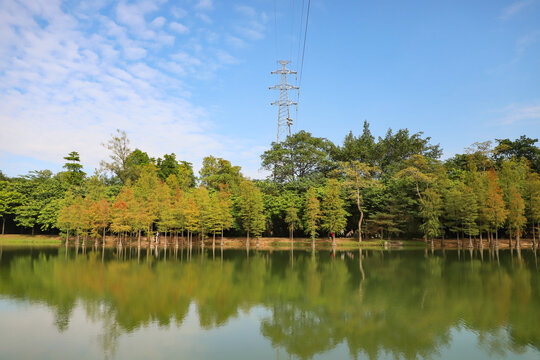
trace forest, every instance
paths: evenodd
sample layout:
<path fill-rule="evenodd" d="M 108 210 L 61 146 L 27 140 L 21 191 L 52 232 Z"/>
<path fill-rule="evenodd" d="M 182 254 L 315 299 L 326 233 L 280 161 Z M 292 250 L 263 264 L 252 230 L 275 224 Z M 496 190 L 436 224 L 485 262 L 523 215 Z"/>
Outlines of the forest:
<path fill-rule="evenodd" d="M 498 247 L 499 237 L 509 240 L 510 246 L 519 247 L 523 238 L 530 239 L 535 247 L 539 238 L 540 204 L 540 152 L 536 140 L 524 135 L 517 139 L 501 139 L 473 144 L 462 153 L 441 161 L 442 149 L 421 132 L 411 134 L 408 129 L 388 130 L 384 137 L 375 138 L 371 133 L 368 122 L 364 122 L 362 134 L 348 133 L 340 145 L 302 130 L 290 136 L 284 142 L 274 143 L 261 156 L 261 166 L 270 175 L 264 180 L 249 179 L 242 174 L 241 169 L 225 159 L 206 156 L 196 176 L 191 163 L 177 159 L 174 152 L 155 159 L 139 148 L 132 149 L 126 133 L 118 129 L 104 145 L 110 154 L 93 175 L 85 174 L 78 151 L 66 154 L 63 170 L 55 174 L 49 170 L 37 170 L 20 177 L 8 177 L 0 172 L 0 216 L 2 220 L 2 233 L 59 234 L 69 240 L 98 242 L 111 235 L 121 244 L 134 239 L 139 245 L 159 231 L 164 242 L 216 240 L 222 244 L 226 236 L 245 236 L 247 240 L 263 237 L 307 237 L 314 247 L 317 240 L 330 238 L 335 246 L 336 237 L 353 237 L 359 242 L 368 239 L 423 239 L 427 241 L 454 239 L 469 247 L 486 241 Z"/>

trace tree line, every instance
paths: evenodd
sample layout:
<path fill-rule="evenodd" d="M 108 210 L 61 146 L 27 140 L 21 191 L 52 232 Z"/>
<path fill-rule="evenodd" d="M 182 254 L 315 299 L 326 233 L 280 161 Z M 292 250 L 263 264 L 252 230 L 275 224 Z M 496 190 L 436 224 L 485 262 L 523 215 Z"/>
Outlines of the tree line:
<path fill-rule="evenodd" d="M 314 247 L 317 238 L 330 236 L 334 245 L 336 236 L 353 235 L 360 243 L 364 238 L 393 239 L 423 238 L 430 241 L 452 237 L 468 247 L 486 241 L 497 246 L 500 236 L 510 239 L 510 246 L 519 246 L 523 235 L 537 243 L 540 217 L 540 149 L 535 145 L 538 140 L 522 136 L 516 140 L 500 139 L 474 144 L 463 153 L 442 161 L 442 149 L 421 132 L 412 134 L 406 129 L 388 132 L 376 140 L 365 121 L 362 133 L 354 136 L 352 130 L 339 145 L 304 131 L 291 135 L 284 142 L 274 143 L 261 156 L 261 165 L 269 174 L 265 180 L 251 180 L 242 175 L 241 168 L 224 159 L 206 156 L 196 177 L 191 163 L 177 159 L 175 154 L 166 154 L 161 158 L 153 158 L 140 149 L 132 150 L 126 133 L 118 130 L 105 145 L 111 155 L 92 176 L 85 175 L 78 153 L 74 151 L 66 156 L 63 170 L 55 174 L 48 170 L 33 171 L 24 176 L 9 178 L 0 173 L 0 212 L 3 233 L 8 222 L 8 230 L 53 232 L 82 241 L 104 239 L 107 233 L 114 234 L 121 243 L 136 239 L 140 247 L 142 236 L 149 238 L 160 230 L 166 243 L 186 238 L 189 243 L 211 237 L 215 245 L 216 235 L 222 243 L 224 235 L 245 235 L 247 240 L 264 236 L 289 236 L 292 242 L 295 233 L 311 238 Z"/>

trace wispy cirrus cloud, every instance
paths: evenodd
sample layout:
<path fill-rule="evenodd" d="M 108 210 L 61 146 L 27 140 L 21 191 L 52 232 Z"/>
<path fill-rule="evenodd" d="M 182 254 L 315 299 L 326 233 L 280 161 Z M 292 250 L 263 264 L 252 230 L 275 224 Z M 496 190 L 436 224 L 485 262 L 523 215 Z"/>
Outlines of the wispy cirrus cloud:
<path fill-rule="evenodd" d="M 214 6 L 213 5 L 213 1 L 211 0 L 198 0 L 194 7 L 195 9 L 200 10 L 213 10 Z"/>
<path fill-rule="evenodd" d="M 521 1 L 516 1 L 511 4 L 503 9 L 501 14 L 499 19 L 506 20 L 523 11 L 527 8 L 534 4 L 535 0 L 519 0 Z"/>
<path fill-rule="evenodd" d="M 191 101 L 191 80 L 200 79 L 197 69 L 204 68 L 204 76 L 209 77 L 225 66 L 234 64 L 240 61 L 230 51 L 211 39 L 212 30 L 201 28 L 193 31 L 183 22 L 189 20 L 188 12 L 174 6 L 169 13 L 160 12 L 163 1 L 120 2 L 106 10 L 107 3 L 94 1 L 82 2 L 68 11 L 59 0 L 31 0 L 25 1 L 5 0 L 0 8 L 0 79 L 0 152 L 29 157 L 45 161 L 62 163 L 62 156 L 73 150 L 80 151 L 82 161 L 89 167 L 97 166 L 100 160 L 106 157 L 106 151 L 99 146 L 117 128 L 126 130 L 134 146 L 141 148 L 155 156 L 174 151 L 180 158 L 197 163 L 202 157 L 211 153 L 220 156 L 239 154 L 246 149 L 240 142 L 223 138 L 214 132 L 209 111 Z M 194 6 L 198 10 L 212 10 L 212 1 L 200 1 Z M 178 43 L 177 37 L 187 38 Z"/>
<path fill-rule="evenodd" d="M 499 119 L 500 124 L 505 125 L 511 125 L 518 122 L 540 123 L 540 100 L 535 102 L 524 104 L 512 104 L 498 111 L 501 115 Z"/>

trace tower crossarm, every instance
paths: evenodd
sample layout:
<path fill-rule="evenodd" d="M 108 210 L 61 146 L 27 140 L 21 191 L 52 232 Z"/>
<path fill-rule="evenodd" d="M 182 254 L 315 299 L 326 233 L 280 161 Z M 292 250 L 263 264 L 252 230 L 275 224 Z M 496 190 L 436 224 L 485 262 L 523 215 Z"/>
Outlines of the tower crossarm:
<path fill-rule="evenodd" d="M 285 83 L 285 84 L 276 85 L 269 87 L 269 89 L 274 90 L 298 90 L 299 88 L 299 87 L 289 84 Z"/>
<path fill-rule="evenodd" d="M 278 100 L 273 102 L 272 101 L 271 105 L 288 106 L 293 105 L 297 105 L 297 102 L 296 102 L 289 100 L 284 100 L 286 101 L 281 100 Z"/>

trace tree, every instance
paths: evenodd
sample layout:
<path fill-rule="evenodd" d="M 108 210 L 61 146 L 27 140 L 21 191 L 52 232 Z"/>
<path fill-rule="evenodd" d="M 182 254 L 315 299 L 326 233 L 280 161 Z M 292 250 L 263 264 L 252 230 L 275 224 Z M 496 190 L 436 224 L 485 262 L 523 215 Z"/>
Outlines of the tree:
<path fill-rule="evenodd" d="M 127 160 L 131 152 L 129 145 L 130 142 L 125 131 L 117 129 L 115 134 L 111 134 L 111 139 L 106 143 L 101 144 L 111 152 L 110 157 L 110 162 L 101 161 L 101 167 L 111 172 L 117 176 L 124 185 L 130 174 L 127 166 L 128 164 Z"/>
<path fill-rule="evenodd" d="M 208 190 L 202 185 L 195 189 L 193 193 L 194 199 L 197 205 L 199 217 L 198 218 L 198 233 L 201 235 L 203 243 L 205 235 L 208 232 L 214 227 L 213 218 L 211 214 L 214 210 L 211 206 L 211 202 Z"/>
<path fill-rule="evenodd" d="M 139 212 L 134 210 L 133 206 L 136 202 L 134 193 L 132 189 L 128 187 L 123 187 L 113 203 L 111 211 L 111 230 L 119 235 L 120 239 L 122 234 L 124 234 L 134 229 L 134 225 L 138 222 L 136 216 Z"/>
<path fill-rule="evenodd" d="M 125 169 L 126 167 L 126 180 L 130 180 L 132 183 L 136 181 L 140 175 L 140 171 L 142 166 L 151 164 L 154 159 L 151 159 L 147 153 L 140 150 L 140 149 L 136 149 L 130 153 L 126 160 Z"/>
<path fill-rule="evenodd" d="M 319 224 L 321 219 L 321 215 L 320 202 L 317 196 L 315 188 L 311 187 L 307 191 L 305 195 L 305 202 L 304 223 L 304 227 L 311 237 L 312 241 L 312 248 L 315 249 L 315 238 L 318 233 Z"/>
<path fill-rule="evenodd" d="M 431 240 L 431 243 L 433 247 L 433 238 L 439 236 L 441 233 L 441 228 L 440 217 L 442 213 L 442 203 L 441 196 L 432 188 L 427 188 L 424 193 L 424 200 L 421 205 L 420 210 L 420 214 L 424 221 L 421 226 L 426 238 Z"/>
<path fill-rule="evenodd" d="M 31 228 L 34 235 L 35 225 L 40 225 L 41 230 L 47 230 L 52 228 L 56 228 L 56 222 L 61 205 L 59 201 L 63 196 L 65 190 L 60 180 L 59 176 L 53 176 L 52 172 L 48 170 L 38 171 L 32 172 L 16 181 L 17 190 L 20 194 L 20 205 L 14 209 L 16 225 L 23 227 Z"/>
<path fill-rule="evenodd" d="M 444 199 L 445 219 L 445 223 L 447 224 L 449 231 L 456 233 L 456 237 L 459 245 L 459 235 L 462 230 L 462 219 L 464 210 L 463 203 L 463 197 L 465 189 L 465 184 L 457 179 L 456 181 L 452 182 L 449 189 L 445 193 Z"/>
<path fill-rule="evenodd" d="M 537 138 L 533 139 L 523 135 L 521 137 L 513 141 L 509 139 L 496 139 L 498 144 L 494 149 L 496 161 L 500 164 L 503 159 L 509 160 L 513 158 L 517 160 L 524 158 L 530 162 L 531 166 L 536 172 L 540 172 L 540 148 L 534 145 L 538 140 Z"/>
<path fill-rule="evenodd" d="M 343 145 L 334 149 L 332 156 L 334 160 L 347 162 L 352 161 L 356 161 L 369 164 L 374 166 L 376 155 L 375 150 L 376 144 L 374 138 L 369 129 L 369 123 L 364 120 L 363 131 L 362 135 L 355 137 L 352 131 L 346 136 L 343 142 Z"/>
<path fill-rule="evenodd" d="M 320 181 L 325 174 L 332 168 L 332 163 L 329 155 L 333 145 L 328 139 L 313 137 L 309 132 L 301 131 L 288 137 L 285 141 L 278 143 L 273 142 L 272 147 L 261 155 L 262 163 L 263 168 L 272 172 L 271 179 L 278 183 L 282 183 L 294 182 L 298 180 L 303 180 Z"/>
<path fill-rule="evenodd" d="M 221 158 L 216 158 L 212 156 L 208 156 L 203 159 L 202 167 L 199 173 L 201 183 L 210 190 L 218 191 L 222 185 L 226 185 L 233 192 L 237 191 L 239 185 L 243 178 L 243 177 L 240 171 L 242 169 L 238 166 L 232 166 L 229 161 Z"/>
<path fill-rule="evenodd" d="M 465 234 L 469 235 L 469 247 L 472 247 L 472 236 L 476 236 L 479 232 L 478 227 L 476 221 L 478 217 L 478 205 L 475 193 L 474 193 L 473 189 L 468 186 L 465 186 L 462 199 L 462 205 L 464 209 L 461 216 L 462 225 Z"/>
<path fill-rule="evenodd" d="M 400 168 L 403 162 L 416 156 L 420 156 L 431 159 L 438 159 L 442 154 L 442 149 L 437 145 L 430 145 L 430 137 L 422 138 L 423 132 L 420 132 L 410 135 L 408 129 L 400 129 L 394 134 L 390 128 L 384 138 L 379 137 L 378 141 L 375 148 L 375 153 L 379 155 L 375 163 L 385 174 L 389 173 L 393 173 Z"/>
<path fill-rule="evenodd" d="M 110 220 L 110 205 L 107 199 L 103 198 L 99 200 L 94 202 L 93 202 L 89 209 L 91 229 L 91 234 L 97 238 L 102 234 L 102 244 L 105 244 L 105 231 L 109 224 Z"/>
<path fill-rule="evenodd" d="M 352 188 L 353 192 L 353 197 L 356 203 L 360 216 L 358 221 L 359 243 L 362 242 L 362 222 L 364 218 L 363 202 L 363 198 L 361 194 L 361 190 L 376 185 L 375 177 L 378 171 L 378 168 L 359 161 L 352 161 L 348 162 L 341 162 L 340 167 L 345 175 L 346 180 L 344 184 L 347 187 Z"/>
<path fill-rule="evenodd" d="M 285 215 L 285 222 L 288 224 L 291 243 L 291 247 L 293 244 L 293 239 L 294 231 L 299 225 L 298 209 L 297 208 L 293 206 L 289 206 L 286 210 Z"/>
<path fill-rule="evenodd" d="M 199 222 L 200 216 L 198 207 L 193 196 L 190 196 L 187 202 L 187 206 L 184 212 L 185 218 L 186 228 L 188 232 L 188 241 L 191 248 L 192 245 L 192 236 L 193 232 L 196 232 L 199 228 Z"/>
<path fill-rule="evenodd" d="M 63 158 L 67 161 L 63 167 L 66 171 L 67 175 L 67 182 L 72 186 L 80 186 L 82 183 L 86 174 L 82 169 L 84 167 L 80 163 L 79 152 L 73 151 Z"/>
<path fill-rule="evenodd" d="M 212 198 L 212 204 L 214 223 L 214 244 L 215 242 L 215 231 L 220 231 L 221 235 L 221 246 L 223 246 L 223 238 L 224 230 L 228 229 L 232 226 L 233 222 L 233 217 L 231 212 L 232 208 L 231 195 L 227 190 L 227 186 L 222 185 L 219 190 Z"/>
<path fill-rule="evenodd" d="M 526 195 L 526 211 L 528 210 L 526 216 L 532 221 L 532 226 L 533 246 L 537 246 L 536 240 L 537 228 L 540 221 L 540 174 L 533 172 L 529 172 L 526 181 L 525 191 Z"/>
<path fill-rule="evenodd" d="M 0 217 L 2 217 L 2 230 L 1 234 L 4 235 L 5 229 L 6 215 L 13 213 L 17 204 L 21 202 L 21 195 L 16 189 L 13 183 L 3 179 L 0 183 Z"/>
<path fill-rule="evenodd" d="M 344 208 L 344 201 L 341 195 L 341 184 L 335 179 L 330 179 L 327 184 L 321 204 L 322 212 L 322 227 L 331 233 L 332 239 L 332 245 L 336 246 L 335 237 L 335 233 L 345 229 L 347 212 Z"/>
<path fill-rule="evenodd" d="M 490 230 L 495 232 L 495 243 L 498 248 L 498 229 L 503 226 L 508 214 L 508 210 L 506 209 L 506 205 L 503 198 L 503 191 L 499 184 L 497 174 L 493 168 L 489 170 L 487 177 L 487 196 L 485 204 L 485 211 Z"/>
<path fill-rule="evenodd" d="M 141 166 L 140 176 L 133 186 L 133 193 L 140 207 L 138 210 L 141 223 L 145 224 L 145 228 L 148 239 L 149 240 L 152 232 L 153 223 L 158 219 L 160 206 L 158 197 L 156 195 L 156 191 L 159 181 L 157 174 L 155 165 L 150 164 Z M 148 246 L 150 245 L 150 241 L 148 242 Z"/>
<path fill-rule="evenodd" d="M 516 239 L 516 247 L 519 248 L 520 246 L 520 239 L 522 230 L 525 225 L 527 220 L 524 215 L 525 211 L 525 204 L 518 188 L 514 184 L 510 188 L 509 200 L 508 209 L 509 207 L 508 219 L 509 229 L 512 235 L 512 232 Z"/>
<path fill-rule="evenodd" d="M 237 200 L 238 208 L 238 213 L 243 229 L 247 232 L 246 245 L 249 248 L 250 233 L 256 238 L 262 235 L 265 228 L 265 220 L 262 195 L 260 191 L 251 180 L 245 180 L 240 183 L 239 192 Z"/>

